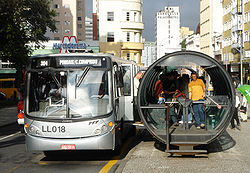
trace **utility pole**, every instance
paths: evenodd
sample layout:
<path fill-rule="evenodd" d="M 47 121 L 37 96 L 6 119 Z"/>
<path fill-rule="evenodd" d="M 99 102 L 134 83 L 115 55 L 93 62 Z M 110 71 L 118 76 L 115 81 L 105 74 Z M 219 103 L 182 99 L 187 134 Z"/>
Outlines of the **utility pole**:
<path fill-rule="evenodd" d="M 243 39 L 242 30 L 240 33 L 240 40 L 241 38 L 240 43 L 240 65 L 241 77 L 241 81 L 240 82 L 242 86 L 243 84 L 243 61 L 242 63 L 243 59 Z"/>

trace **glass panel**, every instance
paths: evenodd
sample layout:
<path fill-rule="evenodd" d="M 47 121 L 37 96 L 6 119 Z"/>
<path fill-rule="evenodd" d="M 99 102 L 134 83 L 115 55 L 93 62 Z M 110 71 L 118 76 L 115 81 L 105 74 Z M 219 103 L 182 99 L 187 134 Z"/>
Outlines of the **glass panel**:
<path fill-rule="evenodd" d="M 76 85 L 77 83 L 81 77 L 82 73 L 82 71 L 74 71 L 69 73 L 69 99 L 69 103 L 70 113 L 74 119 L 74 117 L 81 118 L 90 118 L 106 114 L 110 112 L 111 112 L 111 99 L 109 86 L 108 84 L 110 80 L 109 79 L 108 75 L 110 75 L 110 71 L 109 73 L 104 71 L 89 71 L 85 77 L 82 83 L 77 88 Z"/>
<path fill-rule="evenodd" d="M 132 90 L 131 85 L 131 67 L 129 66 L 124 66 L 122 67 L 123 71 L 124 76 L 123 74 L 124 89 L 124 95 L 127 96 L 131 96 L 131 88 Z"/>
<path fill-rule="evenodd" d="M 111 90 L 109 84 L 111 80 L 111 73 L 106 71 L 97 71 L 91 70 L 83 75 L 84 71 L 72 71 L 68 72 L 64 71 L 49 72 L 45 71 L 37 72 L 31 72 L 29 80 L 30 86 L 28 92 L 28 112 L 30 116 L 40 117 L 47 118 L 54 118 L 58 119 L 63 118 L 92 118 L 97 116 L 104 115 L 110 113 L 112 109 L 110 92 Z M 67 105 L 69 109 L 67 111 Z"/>
<path fill-rule="evenodd" d="M 208 130 L 216 129 L 217 126 L 228 116 L 228 112 L 231 108 L 231 92 L 230 84 L 227 79 L 223 71 L 211 60 L 193 55 L 178 55 L 176 56 L 169 57 L 160 62 L 148 71 L 146 77 L 145 75 L 140 92 L 140 106 L 158 106 L 157 101 L 163 98 L 166 101 L 176 100 L 176 97 L 184 97 L 184 93 L 188 99 L 188 85 L 191 80 L 191 72 L 195 71 L 204 82 L 206 86 L 207 92 L 206 96 L 214 99 L 218 104 L 223 105 L 221 109 L 218 109 L 216 105 L 207 98 L 206 103 L 205 115 L 207 127 Z M 165 128 L 165 111 L 162 109 L 147 109 L 143 108 L 145 118 L 153 128 L 160 130 Z M 171 111 L 173 115 L 176 114 L 177 121 L 181 121 L 182 109 L 179 110 L 179 104 L 174 104 L 175 109 Z M 162 90 L 158 91 L 157 84 L 159 84 L 159 80 L 161 80 L 161 86 Z M 174 119 L 170 117 L 170 123 L 174 123 Z M 174 86 L 173 89 L 171 89 L 172 85 Z M 180 90 L 181 94 L 179 92 Z"/>

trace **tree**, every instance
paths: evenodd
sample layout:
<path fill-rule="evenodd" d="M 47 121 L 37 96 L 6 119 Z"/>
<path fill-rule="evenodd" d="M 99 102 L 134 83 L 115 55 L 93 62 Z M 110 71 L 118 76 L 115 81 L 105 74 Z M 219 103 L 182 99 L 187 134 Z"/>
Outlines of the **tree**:
<path fill-rule="evenodd" d="M 31 54 L 32 50 L 28 43 L 34 43 L 36 49 L 41 46 L 41 41 L 46 41 L 49 39 L 45 37 L 46 30 L 49 29 L 52 31 L 56 30 L 54 18 L 56 12 L 50 9 L 50 2 L 47 0 L 0 0 L 0 58 L 4 61 L 8 60 L 13 63 L 17 69 L 17 75 L 20 68 L 28 62 L 28 58 Z"/>

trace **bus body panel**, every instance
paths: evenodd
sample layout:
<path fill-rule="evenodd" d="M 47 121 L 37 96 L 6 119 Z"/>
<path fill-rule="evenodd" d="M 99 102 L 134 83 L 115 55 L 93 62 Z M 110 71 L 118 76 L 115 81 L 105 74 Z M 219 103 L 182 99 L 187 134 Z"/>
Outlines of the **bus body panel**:
<path fill-rule="evenodd" d="M 26 147 L 27 151 L 50 151 L 61 150 L 61 145 L 69 144 L 70 145 L 75 145 L 75 149 L 78 150 L 113 150 L 114 148 L 115 134 L 114 134 L 110 132 L 99 136 L 95 136 L 83 138 L 68 139 L 64 139 L 46 138 L 32 136 L 28 134 L 27 133 L 25 137 L 26 143 Z"/>
<path fill-rule="evenodd" d="M 65 123 L 53 122 L 43 121 L 31 120 L 27 118 L 25 118 L 25 124 L 26 122 L 29 127 L 26 129 L 26 133 L 31 135 L 40 137 L 57 138 L 74 138 L 85 137 L 94 136 L 111 131 L 114 127 L 114 122 L 113 115 L 109 117 L 104 119 L 96 119 L 85 121 L 75 122 Z M 112 127 L 109 127 L 107 123 L 112 122 Z"/>

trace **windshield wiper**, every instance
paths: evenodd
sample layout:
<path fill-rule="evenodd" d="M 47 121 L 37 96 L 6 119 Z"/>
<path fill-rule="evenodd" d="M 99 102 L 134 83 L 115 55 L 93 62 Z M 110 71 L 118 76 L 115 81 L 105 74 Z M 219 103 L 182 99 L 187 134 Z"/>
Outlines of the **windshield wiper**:
<path fill-rule="evenodd" d="M 86 66 L 83 70 L 83 72 L 79 80 L 76 84 L 75 87 L 79 87 L 81 84 L 83 80 L 87 74 L 90 69 L 91 68 L 87 66 L 87 68 Z"/>

